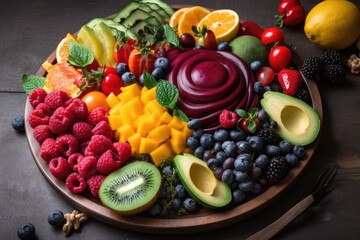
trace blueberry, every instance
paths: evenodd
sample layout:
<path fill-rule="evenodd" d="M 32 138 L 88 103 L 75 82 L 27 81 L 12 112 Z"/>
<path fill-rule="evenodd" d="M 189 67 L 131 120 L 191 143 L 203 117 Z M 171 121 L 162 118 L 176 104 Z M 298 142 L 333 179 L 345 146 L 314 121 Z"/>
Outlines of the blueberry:
<path fill-rule="evenodd" d="M 164 72 L 169 72 L 171 68 L 171 67 L 169 59 L 168 59 L 164 57 L 160 57 L 155 60 L 154 65 L 155 68 L 159 68 L 163 69 Z"/>
<path fill-rule="evenodd" d="M 183 207 L 189 212 L 192 212 L 196 210 L 197 206 L 197 204 L 194 199 L 190 198 L 186 198 L 183 203 Z"/>
<path fill-rule="evenodd" d="M 159 203 L 156 203 L 152 205 L 149 210 L 149 214 L 153 216 L 157 216 L 160 215 L 161 211 L 161 207 Z"/>
<path fill-rule="evenodd" d="M 257 118 L 260 119 L 258 120 L 262 122 L 267 120 L 268 119 L 268 115 L 266 111 L 263 109 L 259 110 L 259 111 L 257 115 Z"/>
<path fill-rule="evenodd" d="M 216 153 L 220 151 L 222 151 L 222 143 L 218 142 L 215 142 L 214 146 L 213 147 L 213 152 Z"/>
<path fill-rule="evenodd" d="M 218 161 L 218 162 L 222 164 L 226 159 L 227 157 L 226 153 L 224 151 L 220 151 L 216 153 L 215 157 Z"/>
<path fill-rule="evenodd" d="M 203 157 L 205 149 L 201 146 L 200 146 L 196 148 L 195 147 L 194 154 L 195 156 L 200 159 L 203 159 Z"/>
<path fill-rule="evenodd" d="M 275 120 L 271 120 L 270 122 L 270 126 L 275 129 L 277 129 L 278 125 L 278 124 Z"/>
<path fill-rule="evenodd" d="M 256 166 L 254 167 L 252 167 L 249 171 L 250 180 L 251 179 L 254 181 L 258 179 L 262 173 L 262 172 L 261 168 L 260 168 Z"/>
<path fill-rule="evenodd" d="M 217 50 L 222 51 L 231 51 L 231 48 L 228 42 L 220 42 L 217 46 Z"/>
<path fill-rule="evenodd" d="M 25 223 L 20 225 L 19 226 L 17 230 L 17 234 L 20 239 L 25 240 L 35 239 L 36 238 L 35 233 L 35 228 L 33 224 L 29 223 Z"/>
<path fill-rule="evenodd" d="M 287 162 L 290 166 L 296 166 L 298 164 L 299 160 L 297 156 L 293 153 L 287 153 L 285 156 L 285 158 Z"/>
<path fill-rule="evenodd" d="M 200 145 L 205 149 L 211 149 L 213 146 L 215 142 L 213 137 L 212 134 L 208 133 L 204 133 L 200 138 Z"/>
<path fill-rule="evenodd" d="M 239 203 L 243 202 L 246 196 L 245 193 L 238 189 L 232 192 L 232 197 L 234 198 L 232 198 L 234 203 Z"/>
<path fill-rule="evenodd" d="M 198 140 L 195 138 L 191 136 L 187 138 L 186 141 L 186 146 L 189 147 L 189 148 L 194 150 L 195 149 L 200 145 Z"/>
<path fill-rule="evenodd" d="M 207 162 L 208 167 L 213 170 L 219 167 L 218 163 L 219 161 L 215 158 L 210 158 Z"/>
<path fill-rule="evenodd" d="M 247 192 L 251 191 L 254 185 L 255 184 L 251 181 L 250 180 L 243 182 L 239 184 L 239 189 L 242 191 Z"/>
<path fill-rule="evenodd" d="M 206 161 L 210 159 L 210 158 L 214 158 L 214 154 L 212 150 L 205 150 L 203 156 L 203 160 Z"/>
<path fill-rule="evenodd" d="M 62 211 L 58 210 L 53 210 L 55 211 L 51 211 L 48 215 L 48 223 L 53 226 L 60 226 L 64 221 L 64 215 Z"/>
<path fill-rule="evenodd" d="M 252 62 L 251 62 L 250 66 L 251 70 L 255 72 L 259 71 L 262 67 L 262 63 L 260 61 L 256 60 Z"/>
<path fill-rule="evenodd" d="M 178 198 L 174 198 L 171 203 L 173 209 L 178 210 L 180 207 L 182 203 L 182 200 Z"/>
<path fill-rule="evenodd" d="M 216 131 L 215 132 L 213 136 L 214 140 L 218 142 L 222 142 L 221 143 L 226 141 L 229 140 L 230 136 L 229 137 L 229 132 L 227 130 L 223 129 L 220 129 Z"/>
<path fill-rule="evenodd" d="M 221 180 L 222 175 L 224 171 L 224 169 L 220 167 L 215 167 L 217 168 L 213 169 L 213 173 L 215 177 L 219 180 Z"/>
<path fill-rule="evenodd" d="M 251 193 L 256 194 L 260 194 L 262 192 L 262 188 L 260 184 L 256 183 L 254 183 L 253 186 L 252 190 L 251 188 Z"/>
<path fill-rule="evenodd" d="M 265 92 L 265 88 L 262 86 L 261 82 L 257 81 L 256 81 L 253 86 L 254 92 L 258 94 L 261 94 Z"/>
<path fill-rule="evenodd" d="M 255 165 L 258 167 L 262 169 L 268 164 L 269 160 L 268 156 L 264 154 L 262 154 L 258 156 L 255 160 Z"/>
<path fill-rule="evenodd" d="M 261 128 L 263 129 L 270 128 L 270 123 L 267 121 L 265 121 L 261 123 Z"/>
<path fill-rule="evenodd" d="M 263 144 L 262 139 L 258 136 L 254 135 L 256 136 L 251 136 L 248 141 L 252 150 L 257 152 L 262 150 Z"/>
<path fill-rule="evenodd" d="M 243 172 L 247 172 L 248 168 L 249 169 L 251 161 L 251 155 L 247 153 L 243 153 L 243 154 L 238 155 L 235 160 L 234 165 L 235 169 Z"/>
<path fill-rule="evenodd" d="M 239 183 L 246 181 L 249 179 L 249 174 L 248 176 L 247 172 L 245 172 L 234 169 L 233 171 L 235 178 L 235 180 Z"/>
<path fill-rule="evenodd" d="M 280 148 L 278 146 L 272 145 L 267 145 L 265 148 L 265 154 L 270 157 L 273 157 L 280 156 L 281 152 Z"/>
<path fill-rule="evenodd" d="M 173 173 L 173 168 L 170 166 L 168 165 L 164 167 L 162 171 L 166 176 L 171 176 Z"/>
<path fill-rule="evenodd" d="M 179 184 L 175 186 L 175 196 L 178 198 L 182 199 L 186 196 L 186 192 L 185 187 L 181 184 Z"/>
<path fill-rule="evenodd" d="M 118 76 L 122 76 L 125 72 L 129 72 L 130 70 L 127 64 L 123 63 L 120 63 L 116 65 L 116 69 Z"/>
<path fill-rule="evenodd" d="M 134 83 L 135 83 L 136 79 L 136 76 L 131 72 L 125 72 L 125 73 L 121 75 L 122 82 L 126 85 L 130 85 Z"/>
<path fill-rule="evenodd" d="M 263 87 L 263 92 L 271 91 L 271 89 L 269 85 Z"/>
<path fill-rule="evenodd" d="M 234 180 L 234 175 L 232 170 L 230 169 L 225 169 L 223 172 L 222 176 L 221 177 L 222 182 L 227 183 L 225 184 L 230 185 Z"/>
<path fill-rule="evenodd" d="M 201 125 L 201 123 L 200 119 L 190 119 L 192 120 L 188 121 L 187 126 L 190 130 L 195 130 L 200 129 Z"/>
<path fill-rule="evenodd" d="M 24 132 L 25 130 L 25 126 L 24 117 L 21 115 L 17 116 L 16 116 L 12 119 L 11 124 L 14 130 L 16 130 L 18 132 Z"/>
<path fill-rule="evenodd" d="M 232 129 L 231 131 L 230 129 L 229 136 L 230 134 L 230 139 L 236 142 L 243 140 L 246 138 L 246 133 L 243 131 L 239 129 Z"/>
<path fill-rule="evenodd" d="M 249 153 L 251 152 L 251 147 L 249 143 L 250 142 L 244 141 L 240 141 L 236 142 L 236 144 L 238 149 L 237 150 L 238 154 Z"/>
<path fill-rule="evenodd" d="M 166 75 L 163 69 L 159 67 L 156 68 L 155 67 L 151 74 L 156 80 L 158 80 L 166 78 Z"/>
<path fill-rule="evenodd" d="M 192 136 L 197 139 L 200 140 L 201 137 L 204 133 L 205 132 L 201 129 L 197 129 L 192 131 Z"/>
<path fill-rule="evenodd" d="M 200 45 L 198 45 L 193 48 L 196 50 L 205 49 L 205 47 Z"/>
<path fill-rule="evenodd" d="M 160 198 L 162 199 L 166 199 L 167 197 L 167 190 L 166 185 L 163 185 L 160 190 Z"/>
<path fill-rule="evenodd" d="M 141 75 L 138 80 L 138 83 L 142 86 L 144 86 L 144 74 L 141 74 Z"/>
<path fill-rule="evenodd" d="M 293 146 L 289 141 L 283 140 L 281 141 L 280 141 L 278 145 L 282 153 L 285 154 L 289 153 L 293 151 Z"/>
<path fill-rule="evenodd" d="M 225 145 L 224 147 L 223 145 L 223 149 L 227 157 L 235 157 L 235 156 L 237 152 L 237 147 L 234 141 L 227 141 L 222 144 L 224 145 L 224 144 L 224 143 L 228 142 L 228 144 L 225 144 Z"/>
<path fill-rule="evenodd" d="M 231 157 L 230 157 L 226 159 L 225 160 L 223 163 L 223 168 L 226 169 L 233 169 L 234 167 L 234 163 L 235 159 Z"/>
<path fill-rule="evenodd" d="M 305 148 L 303 146 L 299 145 L 294 145 L 293 152 L 299 159 L 300 160 L 304 158 L 305 158 L 306 154 Z"/>

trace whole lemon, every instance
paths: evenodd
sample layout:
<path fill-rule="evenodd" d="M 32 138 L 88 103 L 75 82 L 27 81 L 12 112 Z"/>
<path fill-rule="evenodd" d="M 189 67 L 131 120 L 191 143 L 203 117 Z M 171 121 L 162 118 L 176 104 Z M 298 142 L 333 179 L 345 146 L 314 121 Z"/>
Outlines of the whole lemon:
<path fill-rule="evenodd" d="M 304 28 L 304 32 L 309 40 L 323 48 L 340 50 L 348 47 L 354 43 L 360 35 L 360 10 L 354 3 L 344 0 L 328 0 L 319 3 L 311 9 L 306 18 Z"/>

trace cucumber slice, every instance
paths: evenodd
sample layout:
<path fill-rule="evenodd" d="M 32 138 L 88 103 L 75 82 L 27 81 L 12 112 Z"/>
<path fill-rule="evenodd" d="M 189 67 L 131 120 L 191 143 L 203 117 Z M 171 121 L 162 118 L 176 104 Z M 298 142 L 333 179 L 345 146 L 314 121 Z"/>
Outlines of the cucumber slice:
<path fill-rule="evenodd" d="M 141 31 L 142 33 L 146 27 L 152 28 L 156 28 L 160 25 L 158 25 L 158 20 L 153 16 L 152 16 L 148 18 L 147 19 L 138 21 L 131 27 L 131 31 L 139 35 L 141 35 Z"/>
<path fill-rule="evenodd" d="M 106 66 L 110 66 L 114 67 L 116 66 L 116 62 L 114 56 L 113 51 L 115 43 L 115 38 L 112 31 L 110 27 L 105 24 L 104 22 L 99 22 L 93 29 L 98 39 L 101 43 L 103 47 L 103 50 L 105 62 Z"/>
<path fill-rule="evenodd" d="M 145 3 L 147 4 L 150 3 L 156 4 L 164 10 L 166 11 L 169 16 L 170 16 L 174 13 L 174 9 L 171 6 L 164 2 L 160 0 L 136 0 L 136 2 Z"/>
<path fill-rule="evenodd" d="M 77 41 L 82 44 L 89 48 L 92 53 L 93 53 L 95 58 L 98 62 L 100 66 L 104 66 L 106 60 L 103 53 L 103 48 L 102 44 L 97 37 L 94 31 L 89 26 L 85 25 L 83 26 L 82 26 L 78 33 L 77 37 Z"/>
<path fill-rule="evenodd" d="M 115 22 L 119 22 L 119 23 L 123 21 L 128 17 L 129 17 L 130 13 L 139 8 L 142 4 L 138 2 L 134 1 L 127 5 L 118 12 L 113 19 Z"/>
<path fill-rule="evenodd" d="M 123 25 L 129 27 L 133 26 L 137 21 L 143 21 L 148 18 L 152 16 L 153 15 L 151 15 L 145 11 L 141 9 L 136 9 L 122 22 Z M 160 27 L 161 23 L 157 18 L 158 22 L 158 27 L 159 25 Z"/>

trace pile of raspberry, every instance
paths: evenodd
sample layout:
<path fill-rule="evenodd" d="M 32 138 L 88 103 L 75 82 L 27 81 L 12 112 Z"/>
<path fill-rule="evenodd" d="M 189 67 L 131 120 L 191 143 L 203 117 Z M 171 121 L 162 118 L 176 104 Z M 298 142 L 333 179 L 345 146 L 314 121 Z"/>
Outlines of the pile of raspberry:
<path fill-rule="evenodd" d="M 33 134 L 35 139 L 40 145 L 40 155 L 43 160 L 47 162 L 50 171 L 54 177 L 65 182 L 68 189 L 72 192 L 77 193 L 81 193 L 88 190 L 94 197 L 98 198 L 100 185 L 106 176 L 118 169 L 129 160 L 131 153 L 131 148 L 128 143 L 118 142 L 113 142 L 113 133 L 108 123 L 108 111 L 102 107 L 98 107 L 89 112 L 86 104 L 80 99 L 76 98 L 72 98 L 66 93 L 62 91 L 56 91 L 48 93 L 40 87 L 32 91 L 29 96 L 29 101 L 34 109 L 29 114 L 28 118 L 29 124 L 33 129 Z"/>

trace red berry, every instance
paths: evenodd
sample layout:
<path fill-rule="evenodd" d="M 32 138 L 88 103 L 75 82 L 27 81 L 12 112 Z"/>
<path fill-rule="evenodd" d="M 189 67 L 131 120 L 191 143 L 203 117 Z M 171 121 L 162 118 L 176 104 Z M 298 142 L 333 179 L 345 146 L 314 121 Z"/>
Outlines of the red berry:
<path fill-rule="evenodd" d="M 97 172 L 96 166 L 97 162 L 97 159 L 93 156 L 85 156 L 87 157 L 83 157 L 79 163 L 78 161 L 77 167 L 78 173 L 83 177 L 86 179 L 96 174 Z"/>
<path fill-rule="evenodd" d="M 40 147 L 40 155 L 44 161 L 48 162 L 53 158 L 60 156 L 60 154 L 57 149 L 56 146 L 56 142 L 53 138 L 49 138 L 44 140 Z"/>
<path fill-rule="evenodd" d="M 31 111 L 29 115 L 29 119 L 28 120 L 31 127 L 34 128 L 39 125 L 47 125 L 49 122 L 49 117 L 43 110 L 39 109 L 34 109 L 36 110 Z"/>
<path fill-rule="evenodd" d="M 87 157 L 87 152 L 89 156 L 89 152 L 94 154 L 95 156 L 99 156 L 103 154 L 105 151 L 114 149 L 113 148 L 113 144 L 111 140 L 103 135 L 93 135 L 88 145 L 85 150 L 85 154 Z"/>
<path fill-rule="evenodd" d="M 105 176 L 101 175 L 93 175 L 87 179 L 87 185 L 91 193 L 94 197 L 99 198 L 99 190 L 101 185 L 105 178 Z"/>
<path fill-rule="evenodd" d="M 238 115 L 234 112 L 232 112 L 228 110 L 223 110 L 220 115 L 219 118 L 220 123 L 223 128 L 228 129 L 234 127 L 238 119 Z"/>
<path fill-rule="evenodd" d="M 53 138 L 54 136 L 53 132 L 50 129 L 48 125 L 39 125 L 35 127 L 33 131 L 33 135 L 36 141 L 40 144 L 41 144 L 48 138 Z"/>
<path fill-rule="evenodd" d="M 104 108 L 102 107 L 98 107 L 89 112 L 88 119 L 88 123 L 94 126 L 101 121 L 108 121 L 107 119 L 108 115 L 108 111 Z"/>
<path fill-rule="evenodd" d="M 129 160 L 132 154 L 132 150 L 130 145 L 128 143 L 120 142 L 115 142 L 113 145 L 115 149 L 117 152 L 119 159 L 121 162 L 123 164 Z"/>
<path fill-rule="evenodd" d="M 266 86 L 268 85 L 274 80 L 275 76 L 274 70 L 272 68 L 265 66 L 258 71 L 256 75 L 256 79 L 260 82 L 262 86 Z"/>
<path fill-rule="evenodd" d="M 50 128 L 53 133 L 58 134 L 65 133 L 70 127 L 72 123 L 72 122 L 67 116 L 63 115 L 53 114 L 49 119 L 49 126 Z"/>
<path fill-rule="evenodd" d="M 103 120 L 96 124 L 94 128 L 91 131 L 92 135 L 103 135 L 111 139 L 113 138 L 113 134 L 112 130 L 109 125 L 108 122 Z"/>
<path fill-rule="evenodd" d="M 72 154 L 78 152 L 79 146 L 78 142 L 75 137 L 71 134 L 65 134 L 57 136 L 56 141 L 56 147 L 59 152 L 62 156 L 68 157 Z"/>
<path fill-rule="evenodd" d="M 51 92 L 45 97 L 44 102 L 50 106 L 50 108 L 54 110 L 64 105 L 67 101 L 71 100 L 71 98 L 66 92 L 62 91 L 53 91 L 55 92 Z"/>
<path fill-rule="evenodd" d="M 84 122 L 87 121 L 88 114 L 88 110 L 87 106 L 85 102 L 78 98 L 76 98 L 72 100 L 66 108 L 75 116 L 75 122 L 84 121 Z"/>
<path fill-rule="evenodd" d="M 255 37 L 259 39 L 261 38 L 262 34 L 264 31 L 264 29 L 256 23 L 251 21 L 245 21 L 241 23 L 239 28 L 238 35 L 250 35 Z"/>
<path fill-rule="evenodd" d="M 75 153 L 71 154 L 68 158 L 68 162 L 73 171 L 78 172 L 78 163 L 85 157 L 80 153 Z"/>
<path fill-rule="evenodd" d="M 39 103 L 36 107 L 35 109 L 39 109 L 43 110 L 46 115 L 50 116 L 54 113 L 53 112 L 50 108 L 50 106 L 44 103 Z"/>
<path fill-rule="evenodd" d="M 97 162 L 96 166 L 96 170 L 100 173 L 106 175 L 108 175 L 114 171 L 115 171 L 121 167 L 122 163 L 119 158 L 119 156 L 115 152 L 111 150 L 108 150 L 100 156 Z"/>
<path fill-rule="evenodd" d="M 86 182 L 84 178 L 79 174 L 74 172 L 75 173 L 72 173 L 67 177 L 65 182 L 67 187 L 71 192 L 75 193 L 79 193 L 83 192 L 86 188 Z"/>
<path fill-rule="evenodd" d="M 91 127 L 88 123 L 84 122 L 76 122 L 72 127 L 72 132 L 74 136 L 75 136 L 79 143 L 82 143 L 88 141 L 89 139 L 90 141 L 92 134 L 93 136 Z"/>
<path fill-rule="evenodd" d="M 61 180 L 65 180 L 72 171 L 72 170 L 66 159 L 64 157 L 58 156 L 60 157 L 53 158 L 49 163 L 49 169 L 53 176 Z"/>
<path fill-rule="evenodd" d="M 35 88 L 29 95 L 29 101 L 31 105 L 35 108 L 36 108 L 38 104 L 43 103 L 46 96 L 47 96 L 47 92 L 44 89 L 40 88 Z"/>

